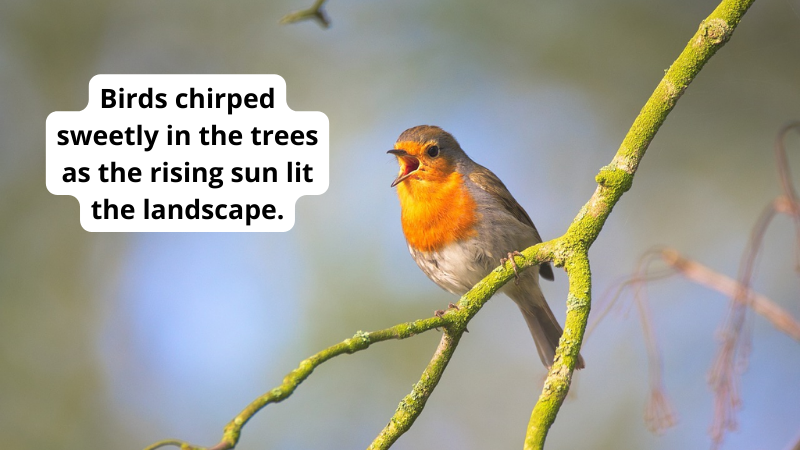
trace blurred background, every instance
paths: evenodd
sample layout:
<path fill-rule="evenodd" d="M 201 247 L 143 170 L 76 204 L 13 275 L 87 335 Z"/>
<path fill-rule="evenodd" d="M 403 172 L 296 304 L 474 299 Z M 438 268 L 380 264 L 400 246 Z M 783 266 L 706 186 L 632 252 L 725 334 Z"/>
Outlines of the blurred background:
<path fill-rule="evenodd" d="M 311 21 L 284 27 L 276 23 L 286 13 L 309 6 L 312 0 L 224 1 L 3 0 L 0 11 L 0 441 L 14 449 L 137 449 L 170 436 L 209 446 L 219 441 L 223 426 L 254 398 L 275 386 L 302 359 L 361 330 L 372 330 L 427 316 L 455 299 L 426 279 L 409 256 L 401 233 L 397 197 L 389 185 L 398 172 L 394 158 L 384 153 L 405 128 L 436 123 L 454 134 L 470 156 L 499 174 L 547 239 L 561 235 L 593 190 L 596 171 L 610 161 L 631 122 L 667 68 L 716 4 L 713 0 L 505 1 L 454 0 L 389 2 L 330 0 L 331 29 L 323 30 Z M 292 109 L 322 111 L 331 119 L 331 167 L 329 192 L 298 201 L 296 225 L 290 232 L 271 234 L 109 234 L 85 232 L 79 225 L 77 200 L 50 195 L 44 184 L 44 123 L 50 111 L 84 109 L 90 77 L 99 73 L 274 73 L 285 77 Z M 772 149 L 778 128 L 800 117 L 800 0 L 758 0 L 729 43 L 716 55 L 686 92 L 652 144 L 630 192 L 623 197 L 591 251 L 595 298 L 631 273 L 638 257 L 653 245 L 666 245 L 734 277 L 754 219 L 779 192 Z M 642 418 L 648 391 L 645 349 L 636 313 L 608 315 L 583 347 L 588 369 L 580 372 L 548 438 L 548 449 L 708 448 L 713 396 L 705 381 L 728 302 L 720 295 L 676 278 L 651 285 L 648 290 L 664 362 L 665 386 L 680 421 L 660 437 L 649 433 Z M 508 299 L 498 295 L 474 319 L 442 381 L 415 426 L 395 444 L 397 449 L 519 449 L 545 373 L 520 314 Z M 245 428 L 238 449 L 365 449 L 418 378 L 439 340 L 434 331 L 405 341 L 383 343 L 356 355 L 339 357 L 320 367 L 286 402 L 263 409 Z M 750 367 L 742 376 L 739 430 L 727 436 L 724 449 L 784 449 L 800 436 L 800 345 L 755 316 Z M 755 278 L 754 287 L 800 318 L 791 221 L 780 216 L 769 230 Z M 567 284 L 564 272 L 543 289 L 563 324 Z M 800 137 L 789 139 L 797 172 Z"/>

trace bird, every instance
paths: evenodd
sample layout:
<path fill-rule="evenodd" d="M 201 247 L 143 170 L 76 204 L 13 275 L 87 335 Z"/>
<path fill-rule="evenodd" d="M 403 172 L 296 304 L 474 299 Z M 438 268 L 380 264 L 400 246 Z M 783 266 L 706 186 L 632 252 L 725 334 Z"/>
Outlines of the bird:
<path fill-rule="evenodd" d="M 521 250 L 543 241 L 529 216 L 495 174 L 471 159 L 451 134 L 436 126 L 422 125 L 405 130 L 388 153 L 395 156 L 399 165 L 399 173 L 391 185 L 396 188 L 400 204 L 402 229 L 411 255 L 421 270 L 438 286 L 460 297 L 507 259 L 511 259 L 516 275 L 515 283 L 507 283 L 501 290 L 517 304 L 533 337 L 540 358 L 545 367 L 552 366 L 562 329 L 548 305 L 539 285 L 539 276 L 552 281 L 554 277 L 552 267 L 546 263 L 517 274 L 513 258 Z M 584 368 L 584 360 L 580 355 L 576 367 Z"/>

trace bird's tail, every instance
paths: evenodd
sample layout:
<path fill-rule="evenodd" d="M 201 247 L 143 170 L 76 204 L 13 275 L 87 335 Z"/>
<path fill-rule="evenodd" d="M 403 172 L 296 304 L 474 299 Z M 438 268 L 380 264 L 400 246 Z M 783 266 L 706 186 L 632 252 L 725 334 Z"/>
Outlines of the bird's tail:
<path fill-rule="evenodd" d="M 548 367 L 552 366 L 559 341 L 563 330 L 548 305 L 537 284 L 535 289 L 526 289 L 523 295 L 515 295 L 511 297 L 519 307 L 521 311 L 535 342 L 539 356 L 543 364 Z M 576 369 L 584 369 L 584 360 L 579 353 Z"/>

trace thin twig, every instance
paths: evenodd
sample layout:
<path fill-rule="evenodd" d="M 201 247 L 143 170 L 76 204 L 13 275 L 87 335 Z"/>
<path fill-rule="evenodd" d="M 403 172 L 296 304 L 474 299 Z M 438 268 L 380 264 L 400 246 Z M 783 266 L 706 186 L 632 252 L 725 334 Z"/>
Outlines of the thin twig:
<path fill-rule="evenodd" d="M 800 210 L 797 200 L 797 196 L 791 178 L 784 142 L 786 136 L 789 131 L 800 126 L 800 121 L 786 126 L 779 132 L 775 147 L 777 167 L 783 195 L 772 202 L 763 210 L 753 228 L 748 244 L 740 262 L 737 287 L 729 306 L 729 310 L 723 326 L 720 331 L 721 344 L 709 375 L 709 382 L 715 395 L 715 412 L 710 431 L 715 449 L 720 446 L 727 431 L 734 430 L 738 427 L 736 413 L 742 404 L 738 394 L 740 374 L 746 369 L 751 344 L 749 323 L 747 323 L 747 303 L 750 298 L 747 293 L 750 289 L 755 263 L 758 257 L 766 231 L 775 216 L 780 212 L 786 213 L 793 217 L 796 230 L 796 267 L 800 267 Z"/>
<path fill-rule="evenodd" d="M 666 248 L 661 251 L 665 261 L 687 278 L 697 283 L 717 291 L 730 298 L 736 298 L 741 302 L 741 298 L 736 297 L 736 293 L 741 287 L 737 281 L 711 269 L 704 265 L 681 256 L 677 250 Z M 748 289 L 744 298 L 744 304 L 763 317 L 771 323 L 773 327 L 795 340 L 800 341 L 800 323 L 791 316 L 789 312 L 784 309 L 767 297 Z"/>
<path fill-rule="evenodd" d="M 633 292 L 633 303 L 636 307 L 638 312 L 647 355 L 649 380 L 649 394 L 645 409 L 644 419 L 649 430 L 658 434 L 675 425 L 677 421 L 677 414 L 671 404 L 664 385 L 663 376 L 663 363 L 657 340 L 645 287 L 647 283 L 673 276 L 677 273 L 671 266 L 655 273 L 651 267 L 654 262 L 662 260 L 662 248 L 654 248 L 647 251 L 640 257 L 632 274 L 625 280 L 616 284 L 616 293 L 609 301 L 601 298 L 606 304 L 605 311 L 611 310 L 625 289 L 631 288 Z M 602 317 L 593 317 L 592 329 L 597 326 Z M 609 289 L 614 288 L 613 284 Z"/>
<path fill-rule="evenodd" d="M 796 191 L 793 184 L 785 144 L 786 137 L 790 131 L 795 130 L 800 131 L 800 121 L 796 121 L 788 124 L 781 129 L 776 140 L 775 146 L 775 150 L 777 166 L 781 188 L 784 194 L 784 199 L 783 208 L 779 208 L 777 204 L 775 209 L 786 214 L 792 216 L 795 226 L 796 239 L 795 266 L 795 270 L 800 272 L 800 205 Z"/>
<path fill-rule="evenodd" d="M 334 357 L 343 354 L 351 354 L 366 349 L 372 344 L 392 339 L 404 339 L 445 325 L 448 314 L 443 317 L 436 317 L 400 324 L 381 330 L 370 332 L 359 331 L 352 337 L 321 351 L 300 363 L 298 368 L 289 373 L 283 380 L 282 384 L 259 397 L 250 404 L 225 427 L 222 440 L 209 450 L 226 450 L 234 448 L 238 442 L 242 427 L 261 409 L 271 403 L 277 403 L 289 397 L 294 391 L 313 371 L 317 366 Z M 150 446 L 145 450 L 151 450 L 169 445 L 178 446 L 185 450 L 202 450 L 203 447 L 194 446 L 178 440 L 165 440 Z"/>
<path fill-rule="evenodd" d="M 461 335 L 466 329 L 469 322 L 497 291 L 515 275 L 510 264 L 495 269 L 461 298 L 457 308 L 449 310 L 441 317 L 435 316 L 425 319 L 400 324 L 381 330 L 370 332 L 357 332 L 353 337 L 328 348 L 301 362 L 298 367 L 285 377 L 282 384 L 253 401 L 224 428 L 222 441 L 207 450 L 226 450 L 233 449 L 238 442 L 242 428 L 259 410 L 271 403 L 277 403 L 289 397 L 294 391 L 312 372 L 317 366 L 334 357 L 343 354 L 350 354 L 368 348 L 371 344 L 392 339 L 404 339 L 437 328 L 444 328 L 449 344 L 445 353 L 449 352 L 445 359 L 437 358 L 439 350 L 423 374 L 422 379 L 410 396 L 416 402 L 415 394 L 417 387 L 432 390 L 437 384 L 425 385 L 425 379 L 440 369 L 444 369 Z M 529 248 L 522 252 L 526 260 L 519 265 L 519 270 L 524 270 L 552 258 L 552 243 L 543 243 Z M 397 426 L 383 432 L 381 440 L 393 442 L 409 428 Z M 204 447 L 194 446 L 178 440 L 169 440 L 158 443 L 161 447 L 169 445 L 178 446 L 183 450 L 206 450 Z M 420 405 L 409 409 L 410 414 L 404 415 L 403 419 L 412 422 L 421 412 L 424 405 L 424 400 Z"/>
<path fill-rule="evenodd" d="M 169 446 L 173 446 L 181 448 L 200 449 L 196 447 L 193 447 L 189 444 L 183 441 L 172 439 L 166 439 L 168 440 L 163 440 L 155 443 L 143 449 L 146 450 L 156 450 L 160 448 L 168 447 Z"/>
<path fill-rule="evenodd" d="M 644 419 L 650 431 L 659 434 L 675 425 L 677 421 L 677 415 L 669 400 L 663 380 L 663 363 L 648 301 L 642 283 L 635 285 L 635 292 L 634 296 L 641 323 L 648 359 L 648 370 L 650 387 L 648 400 L 645 407 Z"/>
<path fill-rule="evenodd" d="M 314 4 L 309 8 L 293 12 L 286 15 L 278 22 L 281 24 L 289 24 L 312 19 L 317 21 L 318 24 L 323 28 L 329 28 L 331 23 L 329 18 L 323 7 L 327 0 L 316 0 Z"/>
<path fill-rule="evenodd" d="M 677 250 L 670 248 L 654 248 L 646 252 L 641 256 L 634 272 L 628 279 L 619 284 L 615 295 L 606 307 L 606 311 L 611 309 L 623 290 L 630 287 L 634 290 L 634 299 L 639 310 L 650 370 L 650 395 L 646 409 L 645 420 L 651 430 L 658 432 L 674 424 L 674 415 L 663 387 L 661 354 L 658 348 L 644 287 L 645 283 L 677 273 L 691 281 L 714 290 L 739 303 L 745 308 L 749 308 L 766 319 L 778 330 L 795 340 L 800 341 L 800 323 L 792 317 L 790 313 L 765 296 L 742 286 L 738 281 L 717 272 L 702 264 L 682 256 Z M 735 383 L 731 383 L 729 378 L 729 384 L 722 386 L 730 391 L 716 404 L 720 408 L 729 408 L 725 411 L 726 415 L 738 399 Z M 661 271 L 654 275 L 650 266 L 657 258 L 663 261 L 670 267 L 670 272 Z M 727 415 L 726 419 L 731 419 L 731 415 Z"/>
<path fill-rule="evenodd" d="M 455 350 L 463 331 L 450 332 L 446 327 L 443 335 L 431 361 L 426 368 L 421 378 L 415 385 L 411 392 L 401 401 L 394 415 L 368 448 L 368 450 L 386 450 L 403 434 L 411 427 L 416 419 L 421 413 L 428 399 L 437 385 Z"/>
<path fill-rule="evenodd" d="M 403 434 L 408 430 L 422 411 L 429 397 L 438 383 L 455 350 L 457 345 L 469 322 L 493 295 L 516 274 L 512 264 L 499 266 L 462 297 L 458 303 L 457 308 L 449 310 L 443 317 L 448 319 L 444 334 L 431 360 L 410 394 L 403 398 L 389 422 L 370 445 L 369 450 L 387 449 Z M 517 271 L 521 271 L 552 259 L 554 241 L 549 241 L 529 248 L 522 252 L 525 261 L 518 265 Z"/>

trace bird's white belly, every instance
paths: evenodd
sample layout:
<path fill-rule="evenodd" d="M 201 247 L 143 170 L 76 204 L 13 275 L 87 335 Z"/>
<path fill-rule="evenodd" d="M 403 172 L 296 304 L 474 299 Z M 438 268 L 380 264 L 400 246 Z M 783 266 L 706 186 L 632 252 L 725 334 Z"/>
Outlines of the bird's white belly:
<path fill-rule="evenodd" d="M 452 243 L 436 251 L 430 252 L 417 251 L 409 246 L 409 250 L 412 256 L 424 273 L 433 281 L 441 287 L 450 292 L 460 296 L 467 292 L 471 287 L 485 277 L 494 267 L 498 266 L 502 255 L 494 255 L 487 252 L 473 238 L 466 241 Z"/>

